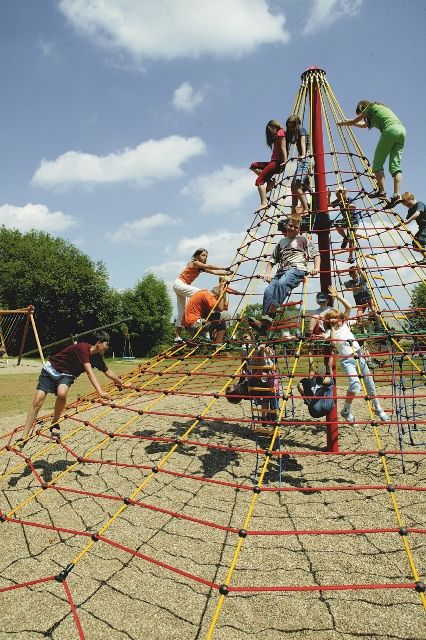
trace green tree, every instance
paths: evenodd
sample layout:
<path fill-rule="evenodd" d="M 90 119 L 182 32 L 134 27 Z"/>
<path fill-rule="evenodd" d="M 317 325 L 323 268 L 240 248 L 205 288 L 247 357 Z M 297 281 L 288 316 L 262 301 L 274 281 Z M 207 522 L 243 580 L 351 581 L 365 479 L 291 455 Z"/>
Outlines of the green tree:
<path fill-rule="evenodd" d="M 411 310 L 409 314 L 409 319 L 408 323 L 410 332 L 426 332 L 426 284 L 421 283 L 413 289 L 411 297 Z"/>
<path fill-rule="evenodd" d="M 126 316 L 132 316 L 133 320 L 128 323 L 129 332 L 132 337 L 132 345 L 135 355 L 143 355 L 160 351 L 170 345 L 172 340 L 173 330 L 171 322 L 172 304 L 165 282 L 153 274 L 148 272 L 136 285 L 133 289 L 129 289 L 121 293 L 122 312 Z"/>
<path fill-rule="evenodd" d="M 2 271 L 0 282 L 0 299 L 4 307 L 11 309 L 25 307 L 32 303 L 35 307 L 35 317 L 42 344 L 46 344 L 73 334 L 115 321 L 120 314 L 120 295 L 108 286 L 108 274 L 103 263 L 95 263 L 72 244 L 60 238 L 54 238 L 48 233 L 33 231 L 25 233 L 0 227 L 0 256 Z"/>

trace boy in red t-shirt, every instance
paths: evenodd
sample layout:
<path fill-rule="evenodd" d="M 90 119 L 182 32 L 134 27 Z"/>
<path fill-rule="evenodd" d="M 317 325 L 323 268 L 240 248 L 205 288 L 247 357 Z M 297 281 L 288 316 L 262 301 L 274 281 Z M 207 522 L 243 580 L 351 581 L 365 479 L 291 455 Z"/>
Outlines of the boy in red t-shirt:
<path fill-rule="evenodd" d="M 102 372 L 119 387 L 130 388 L 130 384 L 122 382 L 120 378 L 111 370 L 107 366 L 101 356 L 108 350 L 110 337 L 106 332 L 98 332 L 94 337 L 96 341 L 94 345 L 84 342 L 71 345 L 50 357 L 43 366 L 38 382 L 32 405 L 29 409 L 22 437 L 15 442 L 19 446 L 24 445 L 28 439 L 34 423 L 46 397 L 47 393 L 55 393 L 56 399 L 50 431 L 52 435 L 59 435 L 59 426 L 58 421 L 66 403 L 66 399 L 69 388 L 80 374 L 85 372 L 96 391 L 101 398 L 108 398 L 109 394 L 100 387 L 92 367 L 98 368 Z"/>

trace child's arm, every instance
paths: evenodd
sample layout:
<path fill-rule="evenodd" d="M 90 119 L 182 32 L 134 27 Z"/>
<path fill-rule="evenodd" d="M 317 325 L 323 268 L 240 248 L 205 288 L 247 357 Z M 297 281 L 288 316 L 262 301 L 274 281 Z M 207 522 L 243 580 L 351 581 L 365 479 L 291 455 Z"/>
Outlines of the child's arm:
<path fill-rule="evenodd" d="M 321 259 L 320 254 L 319 254 L 314 257 L 314 268 L 311 270 L 310 275 L 313 276 L 318 274 L 320 270 L 320 263 Z"/>
<path fill-rule="evenodd" d="M 90 382 L 95 389 L 99 396 L 103 398 L 109 398 L 109 394 L 101 388 L 93 371 L 93 369 L 90 363 L 83 363 L 83 366 L 88 377 Z"/>
<path fill-rule="evenodd" d="M 337 299 L 343 305 L 345 309 L 344 314 L 346 318 L 349 318 L 352 309 L 352 305 L 340 294 L 337 291 L 334 287 L 330 285 L 329 288 L 329 292 L 332 297 Z"/>
<path fill-rule="evenodd" d="M 227 293 L 235 295 L 244 295 L 244 292 L 241 292 L 230 287 L 227 287 L 226 290 Z"/>
<path fill-rule="evenodd" d="M 284 135 L 280 140 L 280 146 L 282 157 L 282 159 L 281 164 L 285 164 L 287 161 L 288 155 L 287 157 L 287 152 L 286 139 Z"/>
<path fill-rule="evenodd" d="M 299 158 L 297 159 L 301 160 L 305 159 L 306 155 L 306 135 L 302 135 L 300 138 L 300 149 Z"/>
<path fill-rule="evenodd" d="M 396 229 L 402 226 L 402 224 L 408 225 L 411 222 L 420 216 L 421 211 L 416 211 L 414 214 L 404 221 L 402 221 L 393 227 L 395 229 Z"/>
<path fill-rule="evenodd" d="M 192 261 L 193 266 L 203 271 L 217 275 L 229 275 L 230 270 L 225 268 L 210 264 L 206 264 L 202 262 L 197 260 Z"/>
<path fill-rule="evenodd" d="M 355 126 L 361 128 L 367 128 L 368 126 L 366 122 L 365 121 L 365 116 L 364 112 L 362 112 L 354 118 L 349 120 L 345 120 L 335 123 L 339 126 Z"/>
<path fill-rule="evenodd" d="M 133 386 L 129 383 L 124 383 L 111 369 L 107 369 L 104 373 L 104 375 L 114 382 L 116 386 L 120 387 L 121 388 L 130 388 Z"/>

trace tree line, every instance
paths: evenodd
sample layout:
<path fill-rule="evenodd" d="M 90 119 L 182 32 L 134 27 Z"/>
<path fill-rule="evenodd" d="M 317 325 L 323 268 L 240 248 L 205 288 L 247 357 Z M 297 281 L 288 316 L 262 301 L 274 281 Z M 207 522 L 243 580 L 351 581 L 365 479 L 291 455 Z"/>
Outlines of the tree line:
<path fill-rule="evenodd" d="M 1 226 L 0 231 L 0 255 L 1 265 L 0 288 L 0 309 L 14 309 L 34 305 L 36 323 L 42 345 L 46 344 L 131 316 L 132 320 L 126 323 L 132 342 L 133 352 L 138 356 L 155 353 L 171 342 L 172 330 L 171 324 L 172 304 L 164 281 L 151 273 L 146 274 L 133 288 L 117 291 L 109 285 L 107 267 L 101 262 L 94 262 L 70 242 L 44 232 L 32 231 L 24 233 Z M 118 355 L 124 346 L 123 325 L 110 330 L 112 338 L 112 348 Z"/>

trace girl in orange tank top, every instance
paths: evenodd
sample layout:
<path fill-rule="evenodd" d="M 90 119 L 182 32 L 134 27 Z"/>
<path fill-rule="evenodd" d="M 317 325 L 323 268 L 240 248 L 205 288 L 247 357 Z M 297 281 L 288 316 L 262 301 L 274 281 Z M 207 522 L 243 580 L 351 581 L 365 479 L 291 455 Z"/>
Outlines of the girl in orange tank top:
<path fill-rule="evenodd" d="M 182 330 L 182 324 L 181 324 L 187 298 L 197 291 L 197 287 L 192 286 L 192 283 L 202 271 L 220 276 L 230 274 L 230 270 L 207 263 L 208 253 L 206 249 L 202 248 L 196 250 L 184 269 L 173 284 L 173 289 L 177 297 L 177 307 L 176 334 L 175 343 L 182 342 L 181 334 Z"/>

